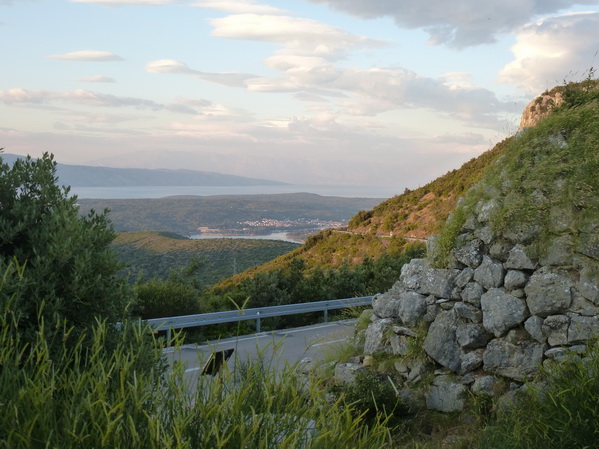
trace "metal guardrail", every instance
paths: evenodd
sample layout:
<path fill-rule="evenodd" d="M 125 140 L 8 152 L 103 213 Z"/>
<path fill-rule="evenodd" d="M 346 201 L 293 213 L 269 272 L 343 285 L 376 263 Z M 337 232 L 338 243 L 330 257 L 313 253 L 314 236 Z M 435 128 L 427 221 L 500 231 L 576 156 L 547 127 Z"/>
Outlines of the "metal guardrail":
<path fill-rule="evenodd" d="M 236 310 L 190 315 L 150 319 L 146 321 L 157 330 L 167 330 L 167 341 L 171 342 L 171 330 L 178 329 L 249 320 L 256 320 L 256 332 L 260 332 L 260 321 L 264 318 L 322 311 L 324 312 L 324 321 L 328 322 L 328 311 L 345 308 L 372 305 L 372 296 L 361 297 L 284 305 L 259 308 Z"/>

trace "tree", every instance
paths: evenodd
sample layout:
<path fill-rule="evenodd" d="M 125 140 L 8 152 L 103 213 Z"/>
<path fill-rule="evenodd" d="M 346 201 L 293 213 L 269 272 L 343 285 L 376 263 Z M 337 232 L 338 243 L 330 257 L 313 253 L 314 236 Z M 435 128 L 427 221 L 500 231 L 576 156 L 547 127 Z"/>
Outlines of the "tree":
<path fill-rule="evenodd" d="M 124 280 L 118 278 L 119 263 L 109 246 L 115 235 L 105 210 L 101 215 L 93 211 L 86 216 L 79 216 L 76 196 L 69 196 L 70 188 L 57 185 L 56 161 L 46 152 L 41 159 L 26 158 L 17 160 L 11 167 L 0 158 L 0 273 L 5 273 L 0 294 L 0 309 L 10 308 L 24 338 L 34 342 L 34 334 L 42 329 L 50 330 L 60 323 L 77 334 L 91 327 L 101 318 L 114 323 L 127 315 L 127 307 L 134 300 L 133 291 Z"/>

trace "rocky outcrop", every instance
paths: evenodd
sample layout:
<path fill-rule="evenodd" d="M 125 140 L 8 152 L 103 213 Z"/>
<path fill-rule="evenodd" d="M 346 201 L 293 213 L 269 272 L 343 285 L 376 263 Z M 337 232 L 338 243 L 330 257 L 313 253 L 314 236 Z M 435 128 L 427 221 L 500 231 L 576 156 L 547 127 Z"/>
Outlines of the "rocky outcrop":
<path fill-rule="evenodd" d="M 526 107 L 523 112 L 519 128 L 519 131 L 529 127 L 534 127 L 541 120 L 551 113 L 551 111 L 563 103 L 563 94 L 557 89 L 555 89 L 550 92 L 545 93 L 536 98 L 530 103 Z"/>

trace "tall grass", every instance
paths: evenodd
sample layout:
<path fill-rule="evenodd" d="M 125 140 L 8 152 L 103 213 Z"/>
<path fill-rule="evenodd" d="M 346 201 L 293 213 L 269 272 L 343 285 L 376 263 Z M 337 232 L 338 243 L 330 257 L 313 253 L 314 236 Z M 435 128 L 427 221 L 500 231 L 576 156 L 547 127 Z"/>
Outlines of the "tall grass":
<path fill-rule="evenodd" d="M 175 363 L 167 370 L 157 341 L 149 351 L 146 342 L 153 339 L 150 329 L 137 323 L 124 323 L 120 330 L 103 322 L 97 323 L 84 345 L 84 339 L 52 352 L 46 336 L 69 339 L 69 329 L 41 329 L 34 344 L 29 347 L 21 342 L 14 318 L 6 304 L 0 318 L 0 447 L 13 449 L 28 448 L 118 448 L 139 449 L 292 448 L 383 448 L 389 445 L 389 432 L 381 418 L 368 424 L 340 399 L 329 400 L 317 382 L 311 383 L 297 373 L 296 366 L 289 366 L 277 375 L 259 363 L 248 362 L 234 372 L 225 372 L 215 378 L 200 375 L 191 387 L 182 363 Z M 107 352 L 106 346 L 108 334 L 117 334 L 117 343 Z"/>

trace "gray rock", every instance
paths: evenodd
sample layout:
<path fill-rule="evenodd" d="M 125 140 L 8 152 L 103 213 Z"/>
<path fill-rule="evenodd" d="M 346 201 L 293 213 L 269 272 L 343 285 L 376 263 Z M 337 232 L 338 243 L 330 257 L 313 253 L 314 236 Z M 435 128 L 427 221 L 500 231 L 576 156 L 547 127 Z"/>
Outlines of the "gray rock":
<path fill-rule="evenodd" d="M 576 248 L 577 251 L 595 260 L 599 260 L 599 235 L 596 233 L 581 233 Z"/>
<path fill-rule="evenodd" d="M 492 245 L 493 242 L 495 237 L 493 232 L 490 226 L 485 226 L 475 230 L 473 233 L 475 237 L 481 240 L 487 245 Z"/>
<path fill-rule="evenodd" d="M 529 335 L 537 341 L 541 343 L 545 343 L 547 341 L 547 337 L 543 334 L 542 330 L 542 326 L 544 321 L 541 317 L 535 315 L 526 320 L 524 324 L 525 328 Z"/>
<path fill-rule="evenodd" d="M 572 294 L 569 279 L 558 273 L 547 271 L 544 267 L 533 274 L 525 288 L 527 297 L 526 301 L 532 315 L 537 315 L 543 317 L 566 311 L 571 304 L 572 300 Z"/>
<path fill-rule="evenodd" d="M 426 363 L 418 359 L 412 366 L 407 378 L 411 383 L 416 383 L 420 381 L 426 373 L 427 371 Z"/>
<path fill-rule="evenodd" d="M 525 321 L 528 316 L 525 300 L 512 296 L 501 289 L 495 289 L 490 290 L 481 297 L 481 306 L 483 313 L 483 326 L 497 337 L 501 336 L 513 327 Z"/>
<path fill-rule="evenodd" d="M 463 356 L 460 371 L 461 374 L 469 373 L 480 368 L 483 364 L 483 349 L 471 352 L 469 352 Z"/>
<path fill-rule="evenodd" d="M 478 324 L 459 324 L 456 330 L 456 338 L 460 346 L 464 349 L 472 349 L 481 348 L 485 346 L 492 336 L 484 327 Z"/>
<path fill-rule="evenodd" d="M 366 369 L 365 367 L 359 364 L 351 363 L 345 363 L 341 364 L 337 364 L 335 367 L 335 372 L 334 376 L 337 381 L 345 384 L 354 382 L 355 379 L 358 373 Z"/>
<path fill-rule="evenodd" d="M 409 351 L 410 341 L 410 337 L 402 335 L 392 335 L 389 340 L 391 348 L 392 355 L 399 355 L 403 356 L 407 355 Z"/>
<path fill-rule="evenodd" d="M 488 289 L 500 287 L 503 285 L 505 271 L 501 263 L 495 261 L 488 256 L 484 256 L 481 264 L 475 271 L 474 276 L 474 280 L 480 284 L 484 288 Z"/>
<path fill-rule="evenodd" d="M 517 244 L 510 250 L 507 261 L 503 264 L 506 269 L 521 270 L 528 270 L 535 269 L 537 264 L 532 261 L 528 256 L 525 251 L 525 247 L 521 244 Z"/>
<path fill-rule="evenodd" d="M 378 294 L 373 297 L 372 305 L 374 312 L 377 316 L 381 318 L 385 318 L 398 317 L 399 313 L 399 305 L 400 303 L 399 298 L 388 293 Z"/>
<path fill-rule="evenodd" d="M 373 321 L 367 328 L 365 333 L 364 354 L 374 354 L 380 352 L 386 352 L 390 350 L 387 346 L 389 333 L 391 333 L 393 324 L 395 324 L 395 320 L 388 318 Z"/>
<path fill-rule="evenodd" d="M 403 335 L 411 337 L 415 337 L 418 335 L 412 329 L 405 327 L 393 325 L 392 328 L 393 332 L 397 335 Z"/>
<path fill-rule="evenodd" d="M 546 254 L 542 257 L 541 257 L 539 261 L 542 266 L 568 266 L 572 265 L 573 259 L 573 242 L 572 235 L 568 234 L 551 239 L 547 248 Z"/>
<path fill-rule="evenodd" d="M 599 335 L 599 316 L 594 316 L 590 317 L 586 316 L 580 316 L 573 313 L 569 314 L 570 320 L 570 324 L 568 330 L 568 344 L 584 342 L 595 336 Z"/>
<path fill-rule="evenodd" d="M 569 311 L 585 316 L 594 316 L 599 315 L 599 307 L 589 300 L 584 297 L 577 291 L 573 291 L 573 296 L 572 303 L 569 309 Z"/>
<path fill-rule="evenodd" d="M 409 290 L 408 292 L 402 293 L 399 298 L 398 313 L 399 317 L 403 323 L 409 326 L 415 326 L 420 319 L 426 314 L 427 306 L 426 297 L 418 293 Z"/>
<path fill-rule="evenodd" d="M 459 316 L 468 320 L 474 323 L 480 323 L 482 320 L 482 311 L 478 308 L 472 305 L 462 302 L 456 302 L 454 306 L 455 311 Z"/>
<path fill-rule="evenodd" d="M 497 260 L 504 262 L 508 259 L 510 249 L 512 248 L 512 245 L 502 241 L 494 242 L 489 249 L 489 253 L 491 257 Z"/>
<path fill-rule="evenodd" d="M 495 213 L 501 208 L 501 204 L 495 197 L 483 203 L 479 203 L 476 208 L 478 210 L 478 214 L 477 218 L 479 222 L 484 223 L 488 222 Z"/>
<path fill-rule="evenodd" d="M 499 379 L 494 376 L 488 375 L 477 378 L 474 382 L 471 388 L 472 392 L 476 395 L 483 395 L 492 397 L 496 397 L 499 383 Z"/>
<path fill-rule="evenodd" d="M 427 408 L 444 412 L 450 412 L 463 410 L 468 388 L 459 383 L 454 382 L 450 376 L 437 376 L 433 382 L 429 390 L 426 400 Z"/>
<path fill-rule="evenodd" d="M 530 276 L 523 271 L 517 270 L 509 270 L 506 274 L 504 281 L 504 285 L 507 291 L 523 288 L 527 283 Z"/>
<path fill-rule="evenodd" d="M 576 286 L 577 291 L 584 297 L 599 307 L 599 280 L 597 274 L 599 271 L 599 264 L 589 260 L 583 260 L 581 264 L 580 273 L 580 279 Z"/>
<path fill-rule="evenodd" d="M 458 287 L 463 289 L 472 279 L 474 274 L 474 269 L 466 266 L 456 278 L 455 281 L 455 285 Z"/>
<path fill-rule="evenodd" d="M 459 319 L 453 311 L 444 311 L 438 314 L 435 320 L 430 326 L 423 346 L 426 353 L 434 360 L 445 367 L 455 372 L 459 371 L 461 364 L 461 355 L 460 346 L 457 340 L 456 333 L 457 328 L 460 323 Z"/>
<path fill-rule="evenodd" d="M 546 345 L 539 343 L 523 342 L 519 345 L 515 345 L 502 339 L 494 339 L 489 342 L 483 354 L 483 362 L 485 371 L 510 378 L 519 381 L 525 381 L 537 373 L 542 362 L 544 353 L 546 349 Z"/>
<path fill-rule="evenodd" d="M 469 282 L 464 288 L 461 293 L 461 299 L 465 302 L 478 307 L 480 306 L 480 299 L 484 291 L 483 287 L 479 283 L 475 282 Z"/>
<path fill-rule="evenodd" d="M 570 323 L 570 318 L 565 315 L 550 315 L 544 321 L 542 327 L 542 332 L 547 338 L 549 345 L 553 346 L 560 345 L 564 345 L 568 343 L 568 330 Z"/>
<path fill-rule="evenodd" d="M 477 268 L 482 261 L 483 253 L 482 255 L 483 244 L 482 240 L 474 239 L 461 248 L 454 251 L 454 255 L 457 260 L 461 263 L 471 268 Z"/>
<path fill-rule="evenodd" d="M 504 237 L 514 243 L 518 243 L 525 244 L 529 242 L 540 233 L 540 227 L 531 225 L 522 224 L 513 227 L 509 229 L 504 232 Z"/>
<path fill-rule="evenodd" d="M 400 280 L 406 289 L 412 290 L 424 295 L 433 295 L 440 298 L 451 298 L 455 285 L 455 279 L 460 274 L 460 270 L 450 269 L 441 269 L 431 268 L 425 259 L 414 259 L 409 263 L 404 265 L 401 271 Z"/>

